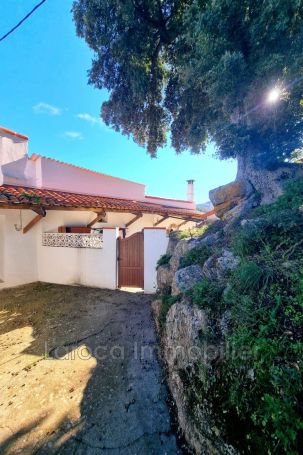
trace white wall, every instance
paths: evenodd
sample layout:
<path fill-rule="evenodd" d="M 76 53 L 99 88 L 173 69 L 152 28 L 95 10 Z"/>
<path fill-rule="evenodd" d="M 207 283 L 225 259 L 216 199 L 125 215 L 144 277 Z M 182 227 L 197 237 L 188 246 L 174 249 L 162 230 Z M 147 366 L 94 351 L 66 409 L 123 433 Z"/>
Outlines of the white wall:
<path fill-rule="evenodd" d="M 42 177 L 42 187 L 45 188 L 78 193 L 122 198 L 140 200 L 144 199 L 145 191 L 145 185 L 138 183 L 83 169 L 67 164 L 58 162 L 54 160 L 42 157 L 37 159 L 35 155 L 30 159 L 41 161 Z"/>
<path fill-rule="evenodd" d="M 121 227 L 135 215 L 119 213 L 108 213 L 108 224 L 97 224 L 96 226 L 103 227 L 104 231 L 103 249 L 90 249 L 51 247 L 42 246 L 42 232 L 57 232 L 59 226 L 86 226 L 96 215 L 85 211 L 48 211 L 46 216 L 26 234 L 15 230 L 14 225 L 20 223 L 19 210 L 1 210 L 0 215 L 0 281 L 0 288 L 9 287 L 36 281 L 42 281 L 65 284 L 80 284 L 105 288 L 116 289 L 116 240 L 119 232 L 116 226 Z M 152 227 L 157 215 L 145 215 L 128 228 L 128 236 L 149 226 L 152 229 L 144 229 L 145 267 L 144 277 L 146 293 L 156 292 L 156 264 L 160 256 L 166 252 L 168 240 L 165 225 L 175 221 L 171 219 L 163 223 L 163 227 L 156 228 Z M 36 216 L 34 212 L 27 210 L 22 210 L 23 227 Z M 175 223 L 181 223 L 178 219 Z"/>
<path fill-rule="evenodd" d="M 152 229 L 144 229 L 144 293 L 152 293 L 156 292 L 157 287 L 156 278 L 156 268 L 157 262 L 162 255 L 166 253 L 168 242 L 168 237 L 165 229 L 159 228 Z"/>
<path fill-rule="evenodd" d="M 27 154 L 28 144 L 28 140 L 5 133 L 4 131 L 0 129 L 0 165 L 8 163 L 19 159 L 23 157 Z"/>
<path fill-rule="evenodd" d="M 118 229 L 105 229 L 103 235 L 103 249 L 56 247 L 50 247 L 44 246 L 40 243 L 38 246 L 38 281 L 62 284 L 70 284 L 68 285 L 78 284 L 103 288 L 116 289 L 117 283 L 116 262 L 116 246 L 118 234 Z"/>
<path fill-rule="evenodd" d="M 3 283 L 4 277 L 4 227 L 5 217 L 2 215 L 0 215 L 0 285 L 2 281 Z"/>
<path fill-rule="evenodd" d="M 37 281 L 37 269 L 36 242 L 37 237 L 38 227 L 36 226 L 25 235 L 20 231 L 16 231 L 14 225 L 20 225 L 20 214 L 19 210 L 2 210 L 1 213 L 3 226 L 0 235 L 0 246 L 2 250 L 2 256 L 4 261 L 4 265 L 1 278 L 3 281 L 0 285 L 0 289 L 6 287 L 10 287 Z M 22 216 L 23 226 L 27 224 L 36 215 L 31 211 L 22 211 Z"/>

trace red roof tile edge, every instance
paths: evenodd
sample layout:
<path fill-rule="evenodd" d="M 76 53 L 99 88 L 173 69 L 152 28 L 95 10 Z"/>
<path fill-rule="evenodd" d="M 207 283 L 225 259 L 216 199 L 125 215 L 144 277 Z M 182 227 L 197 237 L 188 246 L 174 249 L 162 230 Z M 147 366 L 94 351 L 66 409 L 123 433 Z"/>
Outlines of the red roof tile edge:
<path fill-rule="evenodd" d="M 214 214 L 214 211 L 203 213 L 191 210 L 163 206 L 163 205 L 138 201 L 131 201 L 127 199 L 88 195 L 36 188 L 28 187 L 23 187 L 11 185 L 0 186 L 0 208 L 4 206 L 12 206 L 18 208 L 19 205 L 28 206 L 43 206 L 47 211 L 47 207 L 51 207 L 54 209 L 61 207 L 65 207 L 69 209 L 85 208 L 90 209 L 102 209 L 113 212 L 117 211 L 126 212 L 137 212 L 185 217 L 202 220 Z"/>

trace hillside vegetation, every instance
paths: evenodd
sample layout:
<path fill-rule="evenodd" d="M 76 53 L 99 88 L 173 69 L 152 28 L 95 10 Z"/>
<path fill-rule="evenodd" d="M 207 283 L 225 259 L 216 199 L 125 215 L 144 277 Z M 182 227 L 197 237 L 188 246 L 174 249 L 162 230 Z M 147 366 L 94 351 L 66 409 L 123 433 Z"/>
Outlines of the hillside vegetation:
<path fill-rule="evenodd" d="M 201 409 L 206 408 L 213 426 L 217 428 L 223 440 L 242 453 L 264 454 L 300 454 L 303 446 L 303 374 L 303 179 L 288 184 L 283 195 L 273 204 L 257 208 L 232 231 L 219 230 L 217 242 L 211 246 L 197 246 L 186 253 L 180 262 L 180 267 L 187 267 L 192 264 L 199 264 L 202 268 L 209 256 L 218 257 L 227 247 L 237 259 L 237 266 L 222 277 L 205 277 L 182 295 L 164 298 L 162 321 L 172 305 L 181 298 L 190 305 L 196 306 L 207 314 L 208 325 L 207 333 L 201 334 L 201 344 L 220 346 L 220 354 L 206 362 L 198 361 L 179 372 L 185 388 L 190 411 L 190 417 L 203 432 L 203 426 L 199 420 Z"/>

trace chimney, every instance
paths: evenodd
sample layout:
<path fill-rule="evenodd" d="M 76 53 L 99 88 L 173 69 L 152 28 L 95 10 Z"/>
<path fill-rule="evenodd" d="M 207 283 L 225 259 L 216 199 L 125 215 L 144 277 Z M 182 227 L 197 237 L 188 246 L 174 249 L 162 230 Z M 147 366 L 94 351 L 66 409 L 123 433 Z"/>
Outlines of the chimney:
<path fill-rule="evenodd" d="M 22 158 L 27 155 L 28 143 L 28 137 L 15 132 L 10 130 L 6 128 L 0 127 L 0 166 L 9 163 L 16 161 Z"/>
<path fill-rule="evenodd" d="M 187 185 L 188 183 L 187 190 L 187 200 L 191 202 L 194 202 L 194 180 L 187 180 Z"/>

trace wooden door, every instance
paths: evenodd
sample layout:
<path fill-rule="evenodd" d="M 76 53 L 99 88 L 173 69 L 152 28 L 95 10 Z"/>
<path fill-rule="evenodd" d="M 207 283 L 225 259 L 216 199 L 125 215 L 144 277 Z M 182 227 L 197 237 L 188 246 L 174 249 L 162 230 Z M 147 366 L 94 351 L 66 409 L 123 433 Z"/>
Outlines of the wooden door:
<path fill-rule="evenodd" d="M 143 232 L 138 232 L 127 238 L 123 239 L 119 238 L 118 241 L 118 287 L 135 287 L 144 288 L 144 236 Z"/>

